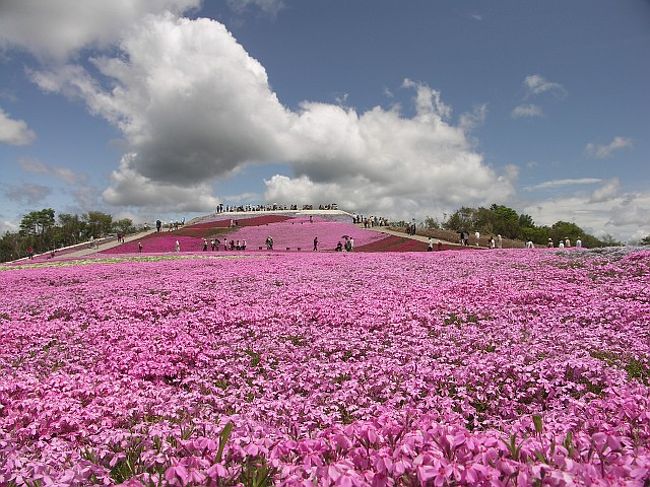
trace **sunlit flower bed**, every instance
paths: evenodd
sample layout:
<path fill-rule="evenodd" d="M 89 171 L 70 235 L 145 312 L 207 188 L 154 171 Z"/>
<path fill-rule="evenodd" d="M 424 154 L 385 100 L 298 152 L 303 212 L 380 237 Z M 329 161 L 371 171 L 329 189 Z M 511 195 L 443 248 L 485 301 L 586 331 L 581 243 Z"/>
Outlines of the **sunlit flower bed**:
<path fill-rule="evenodd" d="M 344 236 L 353 237 L 355 248 L 369 243 L 384 239 L 386 235 L 378 232 L 357 227 L 353 224 L 313 217 L 311 223 L 308 217 L 299 217 L 263 226 L 247 226 L 227 235 L 227 239 L 246 240 L 250 249 L 257 249 L 261 246 L 266 250 L 265 243 L 267 237 L 271 236 L 274 242 L 274 250 L 297 249 L 312 250 L 314 237 L 318 238 L 320 250 L 333 251 L 339 241 L 344 245 L 345 241 Z"/>
<path fill-rule="evenodd" d="M 287 219 L 287 217 L 270 215 L 242 220 L 241 228 L 233 229 L 224 234 L 216 234 L 221 243 L 218 250 L 224 250 L 224 245 L 231 240 L 246 240 L 247 251 L 266 250 L 265 242 L 268 236 L 272 236 L 274 243 L 274 250 L 284 251 L 288 248 L 293 251 L 313 251 L 313 241 L 316 236 L 319 240 L 318 249 L 324 251 L 333 251 L 339 241 L 345 243 L 344 235 L 354 238 L 356 247 L 379 241 L 386 238 L 385 234 L 360 228 L 352 224 L 315 217 L 310 222 L 309 217 L 298 217 Z M 174 252 L 177 238 L 180 244 L 181 252 L 195 252 L 203 250 L 203 238 L 196 236 L 190 236 L 195 230 L 199 236 L 204 232 L 209 236 L 211 228 L 220 228 L 206 226 L 211 224 L 205 223 L 186 227 L 178 232 L 164 232 L 151 234 L 141 240 L 143 252 L 154 253 Z M 138 239 L 101 252 L 105 254 L 128 254 L 138 252 Z M 208 244 L 213 237 L 207 236 Z M 207 249 L 212 250 L 210 244 Z"/>
<path fill-rule="evenodd" d="M 253 254 L 238 258 L 173 259 L 3 270 L 0 278 L 0 485 L 77 485 L 123 483 L 130 485 L 511 485 L 644 485 L 650 475 L 650 252 L 610 254 L 515 250 L 397 254 Z"/>

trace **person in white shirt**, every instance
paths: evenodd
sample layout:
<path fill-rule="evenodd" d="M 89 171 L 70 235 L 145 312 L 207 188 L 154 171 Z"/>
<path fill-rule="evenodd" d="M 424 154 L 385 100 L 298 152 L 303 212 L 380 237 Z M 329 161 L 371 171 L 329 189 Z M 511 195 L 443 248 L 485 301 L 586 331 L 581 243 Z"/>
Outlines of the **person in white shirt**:
<path fill-rule="evenodd" d="M 475 234 L 476 245 L 478 248 L 479 244 L 480 236 L 480 232 L 478 231 L 476 231 Z"/>
<path fill-rule="evenodd" d="M 576 248 L 580 248 L 582 247 L 582 243 L 580 235 L 576 240 Z"/>
<path fill-rule="evenodd" d="M 502 239 L 502 237 L 499 233 L 497 236 L 497 248 L 501 249 L 503 244 Z"/>

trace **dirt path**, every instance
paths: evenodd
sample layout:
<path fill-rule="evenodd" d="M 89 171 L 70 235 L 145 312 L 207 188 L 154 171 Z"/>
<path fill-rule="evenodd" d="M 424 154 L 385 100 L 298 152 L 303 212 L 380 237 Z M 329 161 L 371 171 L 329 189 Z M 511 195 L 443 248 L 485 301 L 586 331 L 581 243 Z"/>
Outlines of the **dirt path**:
<path fill-rule="evenodd" d="M 389 229 L 390 228 L 384 227 L 370 227 L 366 228 L 361 224 L 357 224 L 358 227 L 394 236 L 411 239 L 425 243 L 428 243 L 428 237 L 420 235 L 408 235 L 407 233 Z M 453 246 L 460 246 L 459 242 L 452 242 L 436 238 L 432 238 L 435 246 L 439 242 L 446 245 Z"/>
<path fill-rule="evenodd" d="M 65 254 L 65 259 L 74 258 L 80 258 L 110 249 L 121 244 L 115 239 L 111 240 L 92 247 L 86 246 L 75 252 Z M 141 239 L 150 234 L 155 232 L 155 229 L 153 229 L 126 236 L 125 238 L 125 242 Z"/>

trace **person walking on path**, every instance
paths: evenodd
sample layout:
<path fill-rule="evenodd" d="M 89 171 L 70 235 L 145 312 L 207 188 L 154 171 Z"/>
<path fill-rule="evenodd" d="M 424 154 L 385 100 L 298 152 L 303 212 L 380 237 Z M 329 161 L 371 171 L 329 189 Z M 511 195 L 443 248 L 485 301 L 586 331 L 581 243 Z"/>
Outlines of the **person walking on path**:
<path fill-rule="evenodd" d="M 179 240 L 176 240 L 175 243 L 175 252 L 178 253 L 180 252 L 180 244 Z"/>
<path fill-rule="evenodd" d="M 316 236 L 313 241 L 313 251 L 318 251 L 318 237 Z"/>
<path fill-rule="evenodd" d="M 143 247 L 142 243 L 139 240 L 138 245 L 138 252 L 141 253 L 142 253 Z"/>
<path fill-rule="evenodd" d="M 497 248 L 502 249 L 503 247 L 503 240 L 501 234 L 498 234 L 497 237 Z"/>
<path fill-rule="evenodd" d="M 160 219 L 156 220 L 156 229 L 158 233 L 161 231 L 161 230 L 162 223 Z"/>
<path fill-rule="evenodd" d="M 477 248 L 479 246 L 480 236 L 480 232 L 477 230 L 474 235 L 475 236 L 476 244 Z"/>
<path fill-rule="evenodd" d="M 582 243 L 581 238 L 579 235 L 575 243 L 576 244 L 576 248 L 582 248 Z"/>
<path fill-rule="evenodd" d="M 207 251 L 208 247 L 208 243 L 206 238 L 203 238 L 203 251 Z"/>
<path fill-rule="evenodd" d="M 427 251 L 433 251 L 433 248 L 434 242 L 432 237 L 430 237 L 428 238 Z"/>

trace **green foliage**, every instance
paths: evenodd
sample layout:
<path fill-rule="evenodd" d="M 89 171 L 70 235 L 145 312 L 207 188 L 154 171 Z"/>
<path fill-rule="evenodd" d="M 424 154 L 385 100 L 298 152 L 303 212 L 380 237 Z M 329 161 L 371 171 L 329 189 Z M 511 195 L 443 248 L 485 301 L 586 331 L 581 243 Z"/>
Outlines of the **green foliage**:
<path fill-rule="evenodd" d="M 587 233 L 575 223 L 563 221 L 558 221 L 550 227 L 546 226 L 537 226 L 529 214 L 518 214 L 516 210 L 503 205 L 492 204 L 489 208 L 481 207 L 477 208 L 463 207 L 457 210 L 442 224 L 443 228 L 457 232 L 463 231 L 472 232 L 478 231 L 485 236 L 495 236 L 499 234 L 506 238 L 525 241 L 532 240 L 535 244 L 545 246 L 550 236 L 556 247 L 561 239 L 569 238 L 573 244 L 579 236 L 582 241 L 583 247 L 589 248 L 600 247 L 607 245 L 620 245 L 620 243 L 607 236 L 602 241 Z M 425 222 L 433 219 L 428 217 Z M 650 244 L 650 235 L 647 242 Z"/>
<path fill-rule="evenodd" d="M 649 235 L 645 237 L 640 241 L 641 245 L 650 245 L 650 235 Z"/>
<path fill-rule="evenodd" d="M 113 222 L 112 226 L 114 231 L 117 233 L 127 234 L 135 232 L 135 228 L 132 220 L 128 218 L 124 218 Z"/>
<path fill-rule="evenodd" d="M 432 217 L 426 217 L 424 221 L 424 224 L 425 228 L 430 229 L 439 229 L 441 228 L 441 224 L 436 218 Z"/>
<path fill-rule="evenodd" d="M 132 220 L 126 218 L 113 222 L 112 215 L 97 211 L 91 211 L 81 216 L 74 214 L 62 213 L 57 216 L 51 207 L 39 210 L 31 211 L 23 216 L 20 222 L 18 231 L 12 232 L 7 231 L 4 235 L 0 236 L 0 263 L 13 260 L 27 256 L 29 247 L 36 254 L 52 251 L 56 249 L 86 241 L 91 237 L 98 238 L 116 232 L 125 233 L 131 233 L 135 231 Z"/>
<path fill-rule="evenodd" d="M 88 237 L 92 236 L 95 238 L 101 237 L 110 233 L 111 233 L 113 225 L 112 215 L 97 211 L 91 211 L 82 216 L 86 223 L 86 232 Z"/>

